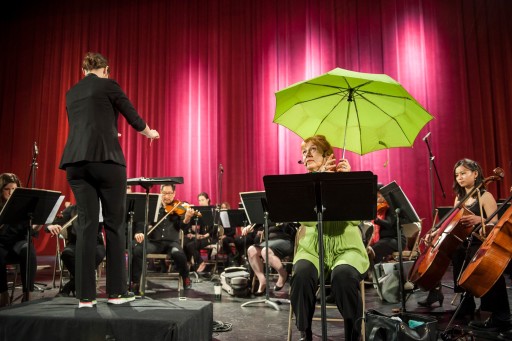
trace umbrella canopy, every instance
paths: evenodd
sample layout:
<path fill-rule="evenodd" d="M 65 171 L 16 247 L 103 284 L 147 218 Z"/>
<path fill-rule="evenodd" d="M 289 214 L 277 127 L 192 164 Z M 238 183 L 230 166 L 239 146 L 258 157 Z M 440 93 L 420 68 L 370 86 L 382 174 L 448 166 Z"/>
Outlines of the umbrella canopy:
<path fill-rule="evenodd" d="M 333 146 L 352 151 L 361 155 L 378 150 L 397 147 L 411 147 L 420 130 L 433 118 L 398 82 L 386 75 L 362 73 L 337 68 L 329 72 L 313 79 L 297 83 L 276 93 L 276 110 L 273 122 L 283 125 L 304 139 L 317 134 L 324 135 Z"/>

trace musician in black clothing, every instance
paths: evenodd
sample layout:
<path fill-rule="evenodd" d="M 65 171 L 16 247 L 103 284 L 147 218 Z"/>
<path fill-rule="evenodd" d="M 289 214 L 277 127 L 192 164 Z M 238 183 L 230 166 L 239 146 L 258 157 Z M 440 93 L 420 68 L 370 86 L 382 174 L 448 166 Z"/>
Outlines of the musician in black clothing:
<path fill-rule="evenodd" d="M 159 223 L 157 227 L 150 233 L 152 226 L 148 227 L 147 253 L 167 253 L 168 257 L 173 260 L 178 271 L 183 280 L 185 290 L 191 288 L 191 281 L 189 277 L 189 270 L 187 264 L 187 258 L 180 242 L 180 230 L 188 230 L 191 218 L 196 214 L 193 209 L 187 208 L 185 214 L 180 216 L 174 213 L 168 214 L 167 210 L 171 210 L 177 202 L 174 200 L 175 196 L 175 184 L 161 185 L 162 204 L 158 212 L 158 220 L 151 225 L 155 226 Z M 136 225 L 134 238 L 137 243 L 133 246 L 132 277 L 134 292 L 141 290 L 139 284 L 142 271 L 142 267 L 144 232 L 143 234 L 144 225 L 140 223 Z"/>
<path fill-rule="evenodd" d="M 252 224 L 242 228 L 241 235 L 234 238 L 234 241 L 237 252 L 234 257 L 234 261 L 236 265 L 242 265 L 246 262 L 248 262 L 247 255 L 247 249 L 251 246 L 257 241 L 258 243 L 261 239 L 261 235 L 263 234 L 264 228 L 262 224 Z"/>
<path fill-rule="evenodd" d="M 66 245 L 61 254 L 61 258 L 64 265 L 70 274 L 70 279 L 61 289 L 57 296 L 64 296 L 66 297 L 75 294 L 75 271 L 76 249 L 76 230 L 78 226 L 78 222 L 75 218 L 71 224 L 63 230 L 62 227 L 77 215 L 77 209 L 76 205 L 69 205 L 62 213 L 62 217 L 57 217 L 53 222 L 53 224 L 47 227 L 47 231 L 50 232 L 57 231 L 57 236 L 59 233 L 63 235 L 66 241 Z M 100 223 L 98 227 L 97 243 L 96 248 L 96 268 L 99 266 L 105 257 L 106 253 L 102 231 L 102 224 Z"/>
<path fill-rule="evenodd" d="M 26 278 L 27 248 L 27 232 L 29 229 L 29 222 L 17 224 L 16 225 L 6 224 L 0 225 L 0 307 L 8 305 L 8 292 L 6 266 L 9 262 L 19 262 L 22 282 L 23 286 L 23 296 L 22 301 L 29 301 L 29 292 L 34 290 L 34 278 L 36 273 L 37 265 L 36 253 L 33 243 L 30 243 L 29 253 L 30 263 L 29 279 Z M 1 210 L 16 188 L 21 186 L 18 177 L 12 173 L 4 173 L 0 175 L 0 210 Z M 34 229 L 30 229 L 32 237 L 36 235 L 38 228 Z"/>

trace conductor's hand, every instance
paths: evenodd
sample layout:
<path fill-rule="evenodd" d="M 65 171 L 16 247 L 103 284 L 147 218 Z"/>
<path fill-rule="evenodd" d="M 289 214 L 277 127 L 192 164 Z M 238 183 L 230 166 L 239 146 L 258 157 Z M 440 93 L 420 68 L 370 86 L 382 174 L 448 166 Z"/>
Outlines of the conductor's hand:
<path fill-rule="evenodd" d="M 152 129 L 151 129 L 148 134 L 148 138 L 153 139 L 159 139 L 160 135 L 159 134 L 156 130 Z"/>
<path fill-rule="evenodd" d="M 144 240 L 144 234 L 142 233 L 136 233 L 134 237 L 137 243 L 142 243 Z"/>

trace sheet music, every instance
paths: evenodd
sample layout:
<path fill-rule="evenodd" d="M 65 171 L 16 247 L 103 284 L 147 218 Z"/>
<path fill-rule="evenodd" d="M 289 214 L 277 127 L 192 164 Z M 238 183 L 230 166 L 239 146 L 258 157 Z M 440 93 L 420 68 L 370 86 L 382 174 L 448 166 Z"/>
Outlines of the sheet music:
<path fill-rule="evenodd" d="M 55 219 L 57 213 L 65 197 L 64 195 L 61 195 L 58 199 L 52 210 L 49 215 L 45 223 L 46 224 L 52 224 Z"/>
<path fill-rule="evenodd" d="M 220 217 L 222 226 L 225 228 L 231 228 L 228 214 L 227 210 L 221 210 L 220 213 Z"/>
<path fill-rule="evenodd" d="M 163 198 L 161 194 L 159 194 L 157 202 L 156 210 L 155 211 L 155 215 L 153 221 L 150 220 L 149 223 L 156 222 L 158 221 L 159 209 L 161 206 L 162 208 L 162 198 Z"/>

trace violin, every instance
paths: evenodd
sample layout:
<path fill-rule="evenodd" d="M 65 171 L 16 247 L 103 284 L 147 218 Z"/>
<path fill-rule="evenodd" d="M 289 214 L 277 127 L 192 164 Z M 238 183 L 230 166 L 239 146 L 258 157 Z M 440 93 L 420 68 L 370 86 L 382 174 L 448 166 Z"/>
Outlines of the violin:
<path fill-rule="evenodd" d="M 382 202 L 377 204 L 377 213 L 378 215 L 383 214 L 385 214 L 388 208 L 389 208 L 389 204 L 386 202 Z"/>
<path fill-rule="evenodd" d="M 174 214 L 180 216 L 186 213 L 187 209 L 191 207 L 191 205 L 187 203 L 182 202 L 178 200 L 173 200 L 172 202 L 164 207 L 165 211 L 170 214 Z M 201 212 L 197 211 L 195 211 L 194 216 L 201 217 L 203 217 L 202 216 Z"/>
<path fill-rule="evenodd" d="M 174 200 L 169 204 L 164 206 L 166 213 L 157 223 L 148 230 L 147 235 L 148 235 L 156 229 L 156 227 L 160 225 L 168 216 L 172 214 L 180 216 L 186 213 L 187 209 L 192 205 L 185 203 L 178 200 Z M 194 215 L 195 216 L 200 217 L 202 216 L 201 212 L 195 210 Z"/>

